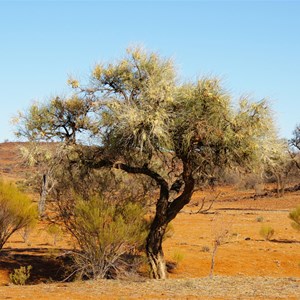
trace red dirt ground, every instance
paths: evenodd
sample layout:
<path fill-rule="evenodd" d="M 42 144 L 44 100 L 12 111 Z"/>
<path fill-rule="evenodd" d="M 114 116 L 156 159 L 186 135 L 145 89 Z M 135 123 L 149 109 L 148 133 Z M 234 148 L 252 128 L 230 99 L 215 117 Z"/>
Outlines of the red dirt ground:
<path fill-rule="evenodd" d="M 141 277 L 127 280 L 76 282 L 72 283 L 56 282 L 63 279 L 59 256 L 73 247 L 71 240 L 65 236 L 61 237 L 54 247 L 53 237 L 42 229 L 47 225 L 41 222 L 31 234 L 28 243 L 24 243 L 20 234 L 15 233 L 0 254 L 0 299 L 151 299 L 169 299 L 173 298 L 184 299 L 300 299 L 300 233 L 291 228 L 288 216 L 289 211 L 300 205 L 300 191 L 288 193 L 282 198 L 274 196 L 253 199 L 254 190 L 242 191 L 229 187 L 217 187 L 215 191 L 200 191 L 195 194 L 191 204 L 184 209 L 173 222 L 174 234 L 164 242 L 165 257 L 169 261 L 178 262 L 178 267 L 170 273 L 170 279 L 164 281 L 148 280 Z M 17 143 L 0 143 L 0 176 L 13 180 L 21 179 L 27 171 L 19 164 Z M 29 264 L 33 266 L 30 283 L 35 285 L 15 286 L 9 283 L 9 273 L 19 266 Z M 196 213 L 203 198 L 208 202 L 221 192 L 208 214 Z M 222 238 L 216 253 L 213 279 L 208 277 L 210 271 L 213 245 L 214 239 Z M 262 225 L 269 225 L 276 231 L 270 241 L 264 240 L 259 233 Z"/>

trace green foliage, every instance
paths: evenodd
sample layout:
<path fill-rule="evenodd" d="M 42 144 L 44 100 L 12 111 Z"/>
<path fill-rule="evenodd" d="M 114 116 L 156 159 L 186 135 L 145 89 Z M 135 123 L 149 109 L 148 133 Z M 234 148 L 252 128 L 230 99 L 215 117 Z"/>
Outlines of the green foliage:
<path fill-rule="evenodd" d="M 289 217 L 293 222 L 291 224 L 292 227 L 297 230 L 300 231 L 300 206 L 298 207 L 291 212 L 289 213 Z"/>
<path fill-rule="evenodd" d="M 37 212 L 36 208 L 32 203 L 30 199 L 24 194 L 19 191 L 12 183 L 5 183 L 0 180 L 0 250 L 11 235 L 15 232 L 19 230 L 28 226 L 32 226 L 36 222 L 37 216 Z"/>
<path fill-rule="evenodd" d="M 30 265 L 26 266 L 22 266 L 18 269 L 14 269 L 14 272 L 9 275 L 9 277 L 12 283 L 16 285 L 25 285 L 27 280 L 30 278 L 30 271 L 32 270 L 32 266 Z"/>
<path fill-rule="evenodd" d="M 33 140 L 63 139 L 67 142 L 77 143 L 77 135 L 86 132 L 85 137 L 94 137 L 110 155 L 123 156 L 127 161 L 141 165 L 147 163 L 156 170 L 152 159 L 160 157 L 163 169 L 165 169 L 165 158 L 167 153 L 179 158 L 189 157 L 189 160 L 195 163 L 195 167 L 202 178 L 211 176 L 217 166 L 222 167 L 234 164 L 252 166 L 256 160 L 259 167 L 261 160 L 268 161 L 273 157 L 280 155 L 282 149 L 275 132 L 269 107 L 265 100 L 254 103 L 243 97 L 237 110 L 231 104 L 231 96 L 222 86 L 217 78 L 202 78 L 195 83 L 176 84 L 176 75 L 173 62 L 154 53 L 149 53 L 139 48 L 130 48 L 125 57 L 113 64 L 99 64 L 94 67 L 91 81 L 88 86 L 81 85 L 76 79 L 70 78 L 69 83 L 76 91 L 73 97 L 65 99 L 57 97 L 45 104 L 34 104 L 28 113 L 20 115 L 19 135 L 28 137 Z M 162 150 L 168 151 L 161 156 Z M 161 155 L 154 157 L 154 153 Z"/>
<path fill-rule="evenodd" d="M 65 221 L 67 227 L 73 236 L 77 241 L 81 251 L 74 255 L 74 265 L 79 277 L 92 278 L 108 278 L 116 276 L 121 269 L 122 261 L 122 257 L 125 253 L 129 253 L 141 246 L 144 242 L 147 232 L 147 225 L 144 219 L 144 211 L 140 206 L 129 202 L 121 206 L 112 205 L 108 202 L 98 197 L 95 197 L 87 201 L 78 199 L 74 211 L 74 217 Z"/>
<path fill-rule="evenodd" d="M 265 225 L 263 225 L 260 230 L 260 234 L 264 239 L 269 241 L 272 237 L 273 236 L 275 231 L 274 230 L 272 227 Z"/>
<path fill-rule="evenodd" d="M 97 131 L 96 124 L 89 114 L 91 110 L 91 102 L 82 100 L 75 95 L 70 98 L 64 99 L 57 97 L 52 99 L 46 104 L 42 104 L 36 103 L 31 106 L 27 114 L 19 113 L 19 117 L 15 121 L 21 125 L 17 132 L 17 136 L 25 136 L 30 140 L 52 140 L 54 139 L 65 140 L 71 143 L 75 143 L 78 134 L 83 131 L 89 130 L 93 132 Z"/>

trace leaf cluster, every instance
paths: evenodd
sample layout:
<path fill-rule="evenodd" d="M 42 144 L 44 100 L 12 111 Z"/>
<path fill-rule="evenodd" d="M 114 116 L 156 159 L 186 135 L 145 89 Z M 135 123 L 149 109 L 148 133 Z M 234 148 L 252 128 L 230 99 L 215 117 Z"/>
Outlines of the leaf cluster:
<path fill-rule="evenodd" d="M 92 114 L 93 111 L 91 102 L 87 99 L 79 98 L 76 94 L 69 98 L 55 97 L 45 104 L 36 103 L 32 105 L 27 113 L 19 113 L 20 125 L 16 134 L 17 136 L 22 137 L 22 136 L 32 141 L 41 140 L 63 140 L 71 143 L 75 143 L 78 135 L 79 134 L 85 131 L 96 133 L 97 129 L 96 123 Z"/>
<path fill-rule="evenodd" d="M 6 183 L 0 180 L 0 250 L 6 242 L 11 235 L 15 232 L 27 226 L 29 226 L 35 222 L 37 218 L 37 210 L 30 199 L 24 194 L 18 191 L 18 189 L 11 183 Z"/>
<path fill-rule="evenodd" d="M 232 106 L 232 97 L 222 86 L 219 79 L 212 77 L 201 78 L 195 83 L 178 84 L 174 64 L 170 59 L 166 59 L 155 53 L 148 53 L 140 48 L 130 48 L 125 57 L 114 63 L 96 65 L 93 70 L 89 84 L 85 86 L 75 79 L 69 78 L 69 84 L 74 88 L 74 96 L 65 99 L 55 98 L 45 105 L 33 105 L 27 115 L 23 116 L 23 131 L 18 132 L 22 135 L 26 133 L 33 138 L 57 138 L 76 143 L 76 133 L 83 131 L 94 138 L 97 145 L 103 148 L 113 161 L 120 159 L 132 165 L 140 166 L 147 165 L 153 166 L 153 160 L 161 160 L 164 170 L 166 165 L 166 156 L 170 155 L 182 161 L 189 161 L 196 174 L 203 178 L 211 177 L 220 167 L 241 165 L 249 167 L 258 166 L 261 161 L 270 161 L 270 157 L 280 155 L 282 149 L 273 126 L 272 114 L 266 101 L 252 102 L 246 97 L 241 98 L 238 108 Z M 171 167 L 167 173 L 175 170 Z"/>

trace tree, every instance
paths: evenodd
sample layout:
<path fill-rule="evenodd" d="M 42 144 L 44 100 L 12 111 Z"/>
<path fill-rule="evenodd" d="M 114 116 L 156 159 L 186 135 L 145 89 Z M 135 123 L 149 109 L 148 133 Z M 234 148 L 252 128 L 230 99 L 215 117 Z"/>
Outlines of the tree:
<path fill-rule="evenodd" d="M 282 197 L 284 194 L 286 182 L 289 174 L 292 170 L 294 165 L 290 154 L 288 142 L 285 140 L 280 140 L 276 139 L 274 140 L 270 139 L 270 143 L 275 143 L 276 147 L 270 147 L 271 151 L 269 151 L 269 156 L 265 160 L 262 166 L 263 171 L 266 177 L 268 177 L 271 175 L 275 177 L 277 186 L 276 188 L 278 197 Z"/>
<path fill-rule="evenodd" d="M 299 170 L 300 168 L 299 158 L 300 144 L 300 125 L 296 125 L 296 126 L 293 132 L 293 137 L 289 140 L 290 150 L 290 155 L 294 163 Z"/>
<path fill-rule="evenodd" d="M 219 174 L 226 167 L 243 167 L 248 168 L 260 165 L 270 155 L 270 151 L 276 147 L 276 136 L 272 121 L 272 116 L 266 101 L 252 103 L 246 98 L 241 99 L 238 108 L 234 108 L 230 94 L 223 89 L 219 80 L 215 78 L 203 78 L 194 83 L 178 83 L 173 62 L 154 53 L 149 53 L 139 48 L 129 49 L 126 57 L 112 64 L 98 64 L 94 67 L 90 81 L 85 86 L 72 78 L 68 80 L 75 93 L 67 99 L 57 98 L 44 105 L 33 105 L 27 113 L 20 115 L 20 125 L 19 134 L 35 141 L 46 140 L 60 140 L 65 143 L 70 163 L 90 169 L 114 168 L 144 178 L 149 178 L 155 182 L 159 191 L 155 214 L 146 243 L 146 250 L 153 278 L 167 278 L 162 243 L 164 234 L 168 224 L 190 200 L 197 184 L 204 184 Z M 77 138 L 79 133 L 82 138 L 81 143 Z"/>
<path fill-rule="evenodd" d="M 295 148 L 299 151 L 300 151 L 300 126 L 298 123 L 295 128 L 293 132 L 293 136 L 290 140 L 290 142 L 289 140 L 291 146 Z"/>
<path fill-rule="evenodd" d="M 40 198 L 38 204 L 38 213 L 40 218 L 43 218 L 45 213 L 46 198 L 49 193 L 57 186 L 58 174 L 58 167 L 62 165 L 63 158 L 63 154 L 62 148 L 54 144 L 49 146 L 49 143 L 45 145 L 41 145 L 37 143 L 31 143 L 27 145 L 20 147 L 21 154 L 24 162 L 27 166 L 35 168 L 35 172 L 32 172 L 32 176 L 28 175 L 26 180 L 28 184 L 34 188 L 40 193 Z"/>

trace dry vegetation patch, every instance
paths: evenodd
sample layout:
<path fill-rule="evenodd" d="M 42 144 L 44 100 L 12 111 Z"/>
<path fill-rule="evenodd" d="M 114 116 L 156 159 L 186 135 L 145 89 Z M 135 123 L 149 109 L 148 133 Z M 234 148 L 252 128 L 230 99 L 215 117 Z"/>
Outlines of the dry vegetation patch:
<path fill-rule="evenodd" d="M 16 286 L 0 287 L 0 293 L 8 295 L 5 299 L 30 299 L 34 298 L 45 299 L 72 299 L 76 300 L 81 299 L 169 299 L 173 298 L 180 299 L 297 299 L 300 292 L 300 280 L 295 278 L 246 277 L 217 276 L 211 279 L 207 277 L 203 278 L 191 279 L 150 280 L 134 282 L 130 281 L 112 280 L 103 280 L 65 284 L 55 284 L 30 286 L 26 286 L 21 288 Z"/>

